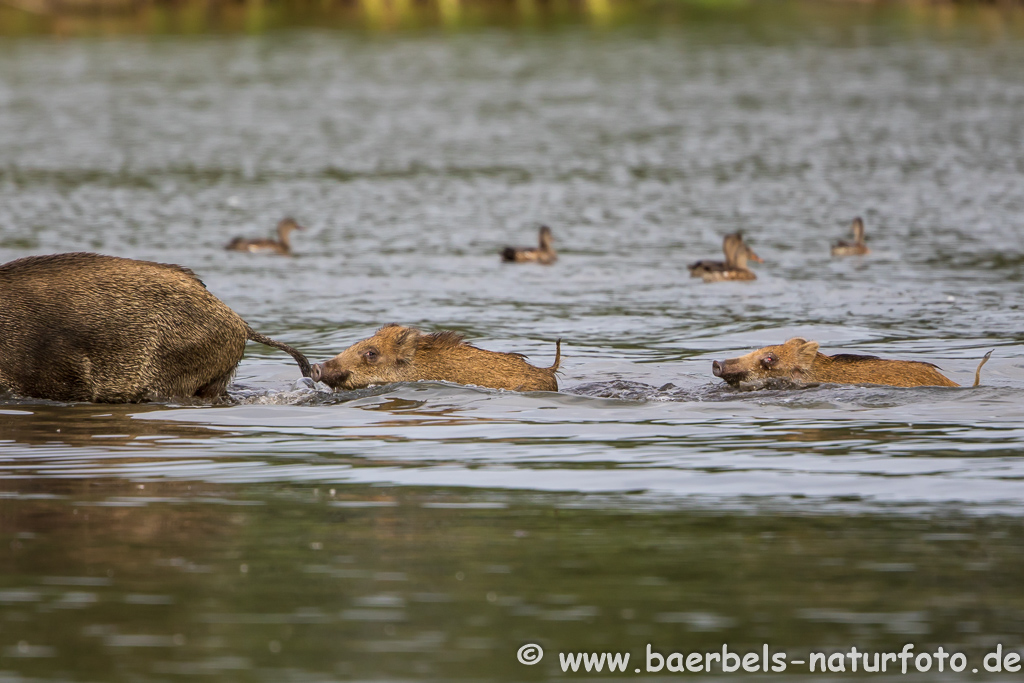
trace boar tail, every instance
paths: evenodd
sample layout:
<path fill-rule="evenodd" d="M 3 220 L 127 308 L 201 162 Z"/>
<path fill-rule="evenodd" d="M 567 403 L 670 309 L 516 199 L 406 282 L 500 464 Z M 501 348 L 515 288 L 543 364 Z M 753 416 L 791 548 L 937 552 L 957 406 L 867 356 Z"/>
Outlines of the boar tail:
<path fill-rule="evenodd" d="M 257 332 L 247 325 L 247 339 L 267 345 L 284 351 L 291 355 L 296 361 L 300 368 L 303 377 L 311 377 L 311 366 L 308 360 L 302 353 L 290 346 L 281 342 L 276 341 Z"/>
<path fill-rule="evenodd" d="M 988 352 L 981 361 L 978 366 L 976 370 L 975 378 L 973 386 L 976 387 L 980 384 L 980 375 L 981 369 L 989 359 L 994 350 L 994 349 Z"/>
<path fill-rule="evenodd" d="M 548 368 L 550 372 L 554 373 L 558 371 L 560 363 L 560 351 L 561 339 L 559 338 L 556 342 L 556 356 L 553 365 Z"/>

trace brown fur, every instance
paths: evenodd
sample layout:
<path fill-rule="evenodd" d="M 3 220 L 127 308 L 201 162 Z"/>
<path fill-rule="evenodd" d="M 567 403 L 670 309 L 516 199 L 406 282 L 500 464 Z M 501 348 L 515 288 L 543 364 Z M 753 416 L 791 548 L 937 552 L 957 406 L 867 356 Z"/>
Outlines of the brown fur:
<path fill-rule="evenodd" d="M 265 238 L 248 239 L 241 237 L 235 237 L 225 246 L 226 250 L 240 251 L 253 253 L 262 252 L 273 253 L 291 256 L 292 252 L 290 241 L 290 234 L 295 230 L 302 230 L 306 229 L 291 218 L 285 218 L 277 225 L 278 239 L 274 240 Z"/>
<path fill-rule="evenodd" d="M 745 384 L 762 385 L 771 380 L 787 380 L 805 383 L 872 384 L 902 387 L 933 386 L 955 387 L 960 386 L 938 372 L 936 366 L 926 362 L 890 360 L 871 356 L 844 354 L 828 356 L 818 352 L 818 343 L 800 338 L 793 338 L 781 345 L 765 347 L 740 357 L 713 363 L 713 374 L 733 385 Z M 977 367 L 974 387 L 980 382 L 980 370 L 989 357 L 990 351 Z"/>
<path fill-rule="evenodd" d="M 553 237 L 549 226 L 541 226 L 539 230 L 539 248 L 523 248 L 505 247 L 501 253 L 503 262 L 535 262 L 546 265 L 553 264 L 557 259 L 557 254 L 553 246 Z"/>
<path fill-rule="evenodd" d="M 723 251 L 725 255 L 725 261 L 701 260 L 688 265 L 691 277 L 700 277 L 706 282 L 737 280 L 755 280 L 756 276 L 747 266 L 748 259 L 758 263 L 764 263 L 762 259 L 745 243 L 740 233 L 732 233 L 725 236 L 723 240 Z"/>
<path fill-rule="evenodd" d="M 493 352 L 477 348 L 465 342 L 459 333 L 448 331 L 427 334 L 415 329 L 392 324 L 380 328 L 373 337 L 356 343 L 332 359 L 312 367 L 313 380 L 324 382 L 334 389 L 352 390 L 375 384 L 429 380 L 441 381 L 520 391 L 558 391 L 556 374 L 560 361 L 560 339 L 556 347 L 556 359 L 550 368 L 538 368 L 527 363 L 522 354 Z"/>
<path fill-rule="evenodd" d="M 863 221 L 860 217 L 856 217 L 851 224 L 851 230 L 854 236 L 854 241 L 840 240 L 831 248 L 832 256 L 867 255 L 870 251 L 865 242 Z"/>
<path fill-rule="evenodd" d="M 0 389 L 38 398 L 115 403 L 144 401 L 162 397 L 216 397 L 224 392 L 249 338 L 290 352 L 308 377 L 309 365 L 302 353 L 253 331 L 242 318 L 206 290 L 194 272 L 180 266 L 83 253 L 26 257 L 0 266 Z"/>

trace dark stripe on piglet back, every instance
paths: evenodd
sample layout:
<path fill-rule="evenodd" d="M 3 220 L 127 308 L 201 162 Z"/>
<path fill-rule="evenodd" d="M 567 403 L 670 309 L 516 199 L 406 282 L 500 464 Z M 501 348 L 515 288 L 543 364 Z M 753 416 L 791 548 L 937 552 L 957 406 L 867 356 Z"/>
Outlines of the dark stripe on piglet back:
<path fill-rule="evenodd" d="M 876 360 L 886 360 L 876 356 L 851 354 L 838 354 L 830 357 L 829 358 L 834 361 L 849 362 L 856 362 Z M 889 362 L 901 362 L 914 363 L 927 366 L 938 369 L 942 369 L 940 367 L 932 363 L 921 361 L 893 361 L 889 358 Z"/>
<path fill-rule="evenodd" d="M 427 335 L 432 345 L 444 348 L 461 346 L 464 342 L 464 338 L 462 334 L 454 331 L 447 330 Z"/>
<path fill-rule="evenodd" d="M 875 360 L 882 360 L 880 357 L 868 355 L 848 354 L 837 354 L 829 357 L 832 361 L 853 362 L 857 362 Z"/>

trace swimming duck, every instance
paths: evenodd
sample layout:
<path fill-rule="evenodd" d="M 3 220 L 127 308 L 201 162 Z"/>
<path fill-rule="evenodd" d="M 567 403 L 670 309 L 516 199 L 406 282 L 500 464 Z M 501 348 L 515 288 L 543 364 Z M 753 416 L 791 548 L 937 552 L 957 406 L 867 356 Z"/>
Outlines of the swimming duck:
<path fill-rule="evenodd" d="M 839 240 L 831 249 L 831 256 L 864 255 L 871 253 L 864 241 L 864 225 L 861 217 L 856 217 L 852 222 L 851 227 L 854 237 L 854 241 Z"/>
<path fill-rule="evenodd" d="M 535 262 L 546 265 L 554 263 L 557 259 L 557 255 L 553 245 L 552 233 L 549 227 L 545 225 L 539 228 L 539 248 L 523 248 L 505 247 L 501 253 L 502 261 L 507 262 Z"/>
<path fill-rule="evenodd" d="M 763 264 L 763 260 L 744 243 L 741 233 L 736 232 L 726 235 L 723 241 L 723 251 L 726 258 L 725 262 L 708 260 L 701 260 L 689 265 L 691 277 L 701 277 L 706 282 L 737 280 L 754 280 L 757 276 L 746 267 L 748 259 Z"/>
<path fill-rule="evenodd" d="M 290 241 L 290 233 L 295 230 L 304 230 L 305 228 L 289 217 L 280 221 L 277 226 L 278 240 L 266 238 L 248 239 L 241 237 L 234 237 L 224 248 L 230 250 L 255 253 L 260 252 L 266 252 L 292 256 Z"/>

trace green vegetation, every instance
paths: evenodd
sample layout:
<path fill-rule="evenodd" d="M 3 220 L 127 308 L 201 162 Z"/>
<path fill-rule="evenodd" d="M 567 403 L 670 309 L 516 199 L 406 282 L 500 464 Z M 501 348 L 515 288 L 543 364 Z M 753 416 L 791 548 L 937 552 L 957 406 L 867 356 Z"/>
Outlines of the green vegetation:
<path fill-rule="evenodd" d="M 839 22 L 882 22 L 897 25 L 946 29 L 967 24 L 998 35 L 1010 31 L 1020 33 L 1024 27 L 1024 3 L 936 3 L 911 0 L 895 3 L 820 3 L 813 0 L 0 0 L 0 35 L 86 35 L 234 33 L 262 33 L 271 30 L 302 27 L 363 29 L 389 31 L 432 28 L 465 29 L 482 26 L 537 27 L 584 23 L 600 27 L 641 23 L 740 21 L 756 24 L 804 23 L 830 19 Z"/>

